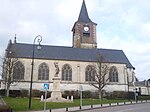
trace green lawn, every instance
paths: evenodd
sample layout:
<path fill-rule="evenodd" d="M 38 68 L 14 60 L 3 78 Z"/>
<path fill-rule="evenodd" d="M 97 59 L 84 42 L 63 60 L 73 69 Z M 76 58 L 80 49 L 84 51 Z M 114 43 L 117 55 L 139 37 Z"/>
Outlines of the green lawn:
<path fill-rule="evenodd" d="M 4 100 L 14 111 L 23 111 L 28 110 L 28 100 L 29 102 L 28 98 L 19 98 L 5 97 Z M 72 103 L 61 103 L 47 102 L 47 109 L 62 108 L 69 107 L 78 106 L 80 105 L 80 101 L 81 100 L 77 99 Z M 126 100 L 105 100 L 101 101 L 97 99 L 83 99 L 83 105 L 99 104 L 118 102 L 122 102 Z M 40 102 L 40 99 L 34 99 L 33 97 L 32 102 L 32 110 L 43 110 L 44 104 L 44 102 Z"/>

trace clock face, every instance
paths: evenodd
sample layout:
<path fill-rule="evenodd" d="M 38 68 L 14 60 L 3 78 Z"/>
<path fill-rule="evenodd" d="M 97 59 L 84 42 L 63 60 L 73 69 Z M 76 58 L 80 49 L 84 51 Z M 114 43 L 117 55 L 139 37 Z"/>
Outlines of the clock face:
<path fill-rule="evenodd" d="M 84 29 L 84 31 L 89 31 L 89 27 L 87 26 L 85 26 Z"/>

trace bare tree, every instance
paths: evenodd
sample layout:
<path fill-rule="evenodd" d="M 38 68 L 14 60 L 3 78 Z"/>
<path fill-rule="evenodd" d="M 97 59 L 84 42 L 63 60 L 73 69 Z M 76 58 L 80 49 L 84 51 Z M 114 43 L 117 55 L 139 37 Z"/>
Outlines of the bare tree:
<path fill-rule="evenodd" d="M 100 101 L 102 98 L 102 93 L 103 89 L 106 85 L 108 80 L 109 80 L 109 77 L 107 75 L 109 71 L 109 68 L 108 63 L 104 63 L 104 56 L 103 56 L 99 54 L 97 54 L 97 61 L 95 65 L 94 63 L 93 69 L 95 70 L 95 74 L 93 78 L 94 78 L 94 81 L 89 81 L 89 84 L 98 89 L 99 97 Z M 92 79 L 92 76 L 91 77 Z"/>
<path fill-rule="evenodd" d="M 16 81 L 12 78 L 14 77 L 13 70 L 17 61 L 18 61 L 18 57 L 17 59 L 16 56 L 15 52 L 13 52 L 9 49 L 7 49 L 6 52 L 5 56 L 1 57 L 2 66 L 1 64 L 2 70 L 2 75 L 1 73 L 3 82 L 5 84 L 6 94 L 6 96 L 9 96 L 9 92 L 11 84 Z"/>

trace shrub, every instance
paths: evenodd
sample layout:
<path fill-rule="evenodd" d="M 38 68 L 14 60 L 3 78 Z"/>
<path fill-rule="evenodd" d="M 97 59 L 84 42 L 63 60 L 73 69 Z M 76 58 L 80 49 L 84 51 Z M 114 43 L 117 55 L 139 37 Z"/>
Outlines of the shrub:
<path fill-rule="evenodd" d="M 150 100 L 150 95 L 141 95 L 143 96 L 138 96 L 138 100 Z"/>
<path fill-rule="evenodd" d="M 29 97 L 29 91 L 27 90 L 10 90 L 10 97 Z M 32 90 L 32 97 L 39 97 L 40 98 L 43 94 L 44 99 L 45 97 L 45 91 L 35 90 L 36 89 Z M 5 95 L 5 90 L 0 90 L 0 95 L 3 96 Z M 47 91 L 47 97 L 48 99 L 51 95 L 51 92 L 49 91 Z"/>
<path fill-rule="evenodd" d="M 28 95 L 29 91 L 27 90 L 21 90 L 21 97 L 28 97 L 29 93 Z"/>
<path fill-rule="evenodd" d="M 128 97 L 126 98 L 131 99 L 135 99 L 135 93 L 133 92 L 128 92 Z"/>
<path fill-rule="evenodd" d="M 73 96 L 75 100 L 76 99 L 79 99 L 80 97 L 80 91 L 76 90 L 78 91 L 64 91 L 62 95 L 65 99 L 68 95 L 70 97 Z M 98 92 L 84 91 L 82 91 L 82 97 L 85 98 L 98 98 Z"/>
<path fill-rule="evenodd" d="M 40 91 L 38 90 L 33 89 L 32 92 L 32 97 L 40 97 Z"/>
<path fill-rule="evenodd" d="M 134 92 L 130 92 L 120 91 L 114 91 L 110 93 L 107 93 L 107 94 L 106 98 L 111 99 L 134 99 Z"/>
<path fill-rule="evenodd" d="M 79 95 L 80 97 L 79 92 L 78 90 L 74 91 L 72 91 L 74 90 L 70 91 L 70 96 L 73 96 L 75 100 L 76 99 L 79 99 Z"/>
<path fill-rule="evenodd" d="M 9 90 L 9 96 L 14 97 L 20 97 L 21 95 L 21 91 L 19 90 Z M 0 89 L 0 94 L 1 96 L 5 96 L 6 94 L 6 90 L 2 89 L 1 91 Z"/>
<path fill-rule="evenodd" d="M 96 92 L 91 92 L 91 98 L 98 99 L 99 98 L 99 94 L 98 91 L 94 91 Z"/>
<path fill-rule="evenodd" d="M 45 98 L 45 91 L 40 91 L 39 96 L 40 97 L 43 95 L 44 100 Z M 51 97 L 51 92 L 49 91 L 47 91 L 47 98 Z"/>
<path fill-rule="evenodd" d="M 82 95 L 84 99 L 85 98 L 91 98 L 92 96 L 91 91 L 83 91 Z"/>
<path fill-rule="evenodd" d="M 5 96 L 5 90 L 3 88 L 1 91 L 0 89 L 0 94 L 1 96 Z"/>
<path fill-rule="evenodd" d="M 63 91 L 62 93 L 62 97 L 67 98 L 68 95 L 71 99 L 71 96 L 73 96 L 75 100 L 78 96 L 78 92 L 76 91 L 72 91 L 74 90 L 70 91 Z"/>
<path fill-rule="evenodd" d="M 9 92 L 11 97 L 20 97 L 21 95 L 21 91 L 19 90 L 10 90 Z"/>
<path fill-rule="evenodd" d="M 67 96 L 70 96 L 70 91 L 65 91 L 62 93 L 62 97 L 67 98 Z"/>
<path fill-rule="evenodd" d="M 43 94 L 43 98 L 45 98 L 45 91 L 36 90 L 32 90 L 32 96 L 35 97 L 39 97 L 40 98 Z M 47 91 L 47 97 L 48 99 L 51 95 L 51 92 Z"/>

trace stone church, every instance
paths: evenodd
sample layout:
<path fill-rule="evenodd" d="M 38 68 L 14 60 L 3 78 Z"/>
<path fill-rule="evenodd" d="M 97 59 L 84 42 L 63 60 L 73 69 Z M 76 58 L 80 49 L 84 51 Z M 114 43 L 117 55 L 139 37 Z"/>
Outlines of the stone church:
<path fill-rule="evenodd" d="M 104 56 L 104 60 L 103 63 L 109 63 L 109 71 L 106 76 L 110 79 L 106 81 L 106 86 L 103 88 L 107 91 L 128 91 L 128 83 L 133 81 L 134 77 L 134 68 L 122 50 L 112 49 L 105 49 L 97 48 L 97 43 L 96 30 L 97 24 L 90 19 L 87 10 L 86 5 L 84 0 L 83 1 L 79 15 L 77 20 L 74 24 L 72 30 L 72 47 L 61 46 L 43 45 L 41 46 L 41 50 L 36 49 L 37 45 L 22 43 L 17 43 L 16 38 L 14 42 L 10 41 L 6 50 L 6 54 L 13 52 L 18 59 L 17 63 L 15 65 L 13 72 L 13 79 L 19 80 L 19 82 L 14 82 L 10 89 L 19 90 L 29 90 L 30 86 L 31 77 L 31 73 L 32 69 L 31 64 L 33 57 L 33 53 L 32 49 L 35 45 L 34 53 L 34 57 L 33 80 L 33 89 L 38 90 L 43 90 L 43 85 L 48 82 L 49 86 L 49 91 L 51 91 L 53 86 L 53 78 L 55 74 L 55 68 L 54 63 L 58 63 L 59 69 L 60 70 L 59 75 L 61 79 L 61 83 L 60 87 L 61 91 L 70 90 L 79 90 L 79 85 L 81 84 L 83 88 L 83 91 L 89 90 L 93 91 L 98 90 L 89 84 L 89 81 L 95 81 L 95 79 L 91 79 L 90 75 L 91 76 L 95 76 L 92 65 L 97 63 L 97 59 L 96 55 L 98 53 Z"/>

